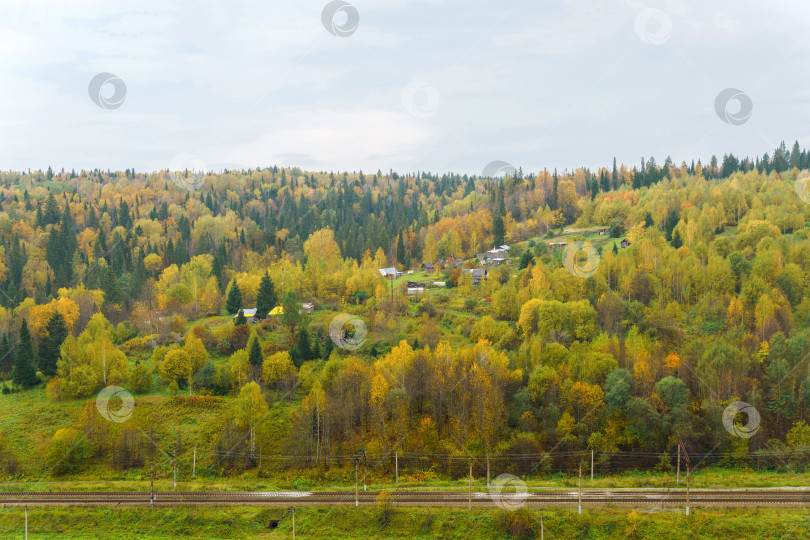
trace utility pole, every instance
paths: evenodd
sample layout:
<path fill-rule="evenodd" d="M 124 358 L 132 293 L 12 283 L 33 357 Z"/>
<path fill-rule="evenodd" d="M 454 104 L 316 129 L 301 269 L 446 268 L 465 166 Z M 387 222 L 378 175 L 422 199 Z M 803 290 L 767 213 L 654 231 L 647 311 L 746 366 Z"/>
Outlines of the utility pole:
<path fill-rule="evenodd" d="M 690 468 L 687 464 L 687 478 L 686 511 L 686 515 L 689 516 L 690 512 Z"/>
<path fill-rule="evenodd" d="M 582 468 L 580 465 L 579 472 L 579 480 L 578 501 L 578 513 L 581 514 L 582 508 Z"/>
<path fill-rule="evenodd" d="M 682 439 L 678 435 L 679 451 L 683 451 L 683 454 L 686 464 L 687 485 L 686 494 L 686 515 L 689 516 L 690 512 L 690 474 L 691 464 L 690 459 Z M 679 455 L 680 458 L 680 452 Z M 679 467 L 680 470 L 680 464 Z"/>
<path fill-rule="evenodd" d="M 395 452 L 395 483 L 399 484 L 398 483 L 398 452 Z"/>
<path fill-rule="evenodd" d="M 592 448 L 591 457 L 591 483 L 593 483 L 594 471 L 594 451 Z"/>
<path fill-rule="evenodd" d="M 150 500 L 153 501 L 155 497 L 154 492 L 154 466 L 153 463 L 150 467 Z"/>
<path fill-rule="evenodd" d="M 468 501 L 468 511 L 471 511 L 471 504 L 472 482 L 472 463 L 470 463 L 469 468 Z"/>
<path fill-rule="evenodd" d="M 193 477 L 197 476 L 196 475 L 196 446 L 194 447 L 193 462 Z"/>
<path fill-rule="evenodd" d="M 489 491 L 490 487 L 490 460 L 489 449 L 487 449 L 486 461 L 487 471 L 487 488 Z"/>
<path fill-rule="evenodd" d="M 358 476 L 359 460 L 356 459 L 355 484 L 355 499 L 356 507 L 359 506 L 358 482 Z"/>
<path fill-rule="evenodd" d="M 292 526 L 293 540 L 295 540 L 295 507 L 293 507 L 292 512 Z"/>
<path fill-rule="evenodd" d="M 543 513 L 541 510 L 541 540 L 544 540 L 544 526 L 543 517 Z"/>
<path fill-rule="evenodd" d="M 366 453 L 364 448 L 363 452 L 364 470 L 364 492 L 368 491 L 367 490 L 367 485 L 366 478 L 367 468 Z"/>
<path fill-rule="evenodd" d="M 25 515 L 25 540 L 29 539 L 28 538 L 28 521 L 27 510 L 27 506 L 24 507 Z"/>
<path fill-rule="evenodd" d="M 173 486 L 175 490 L 176 488 L 176 452 L 177 451 L 173 450 Z"/>

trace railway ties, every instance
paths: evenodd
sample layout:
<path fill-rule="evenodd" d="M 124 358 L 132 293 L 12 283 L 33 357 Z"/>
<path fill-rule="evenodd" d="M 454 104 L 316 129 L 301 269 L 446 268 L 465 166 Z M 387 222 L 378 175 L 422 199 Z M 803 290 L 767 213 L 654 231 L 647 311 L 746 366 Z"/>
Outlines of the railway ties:
<path fill-rule="evenodd" d="M 155 499 L 151 498 L 150 492 L 0 492 L 0 506 L 195 506 L 228 505 L 267 506 L 337 506 L 358 504 L 366 506 L 375 504 L 380 492 L 309 492 L 284 491 L 280 492 L 155 492 Z M 525 493 L 441 491 L 417 491 L 391 490 L 391 504 L 398 506 L 459 506 L 494 507 L 503 502 L 513 507 L 578 506 L 578 493 L 574 491 L 538 491 Z M 810 506 L 810 489 L 759 490 L 692 490 L 690 504 L 694 506 Z M 586 507 L 632 505 L 686 506 L 686 492 L 682 490 L 662 490 L 618 491 L 600 490 L 582 493 L 582 505 Z"/>

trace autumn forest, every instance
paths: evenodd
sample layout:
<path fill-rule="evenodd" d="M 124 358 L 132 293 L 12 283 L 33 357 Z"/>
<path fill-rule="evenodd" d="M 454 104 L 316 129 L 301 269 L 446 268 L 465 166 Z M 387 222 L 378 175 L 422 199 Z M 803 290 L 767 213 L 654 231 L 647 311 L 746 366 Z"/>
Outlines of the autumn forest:
<path fill-rule="evenodd" d="M 470 462 L 493 463 L 517 475 L 572 471 L 594 455 L 599 471 L 672 470 L 679 437 L 694 459 L 731 467 L 798 470 L 810 465 L 810 280 L 810 198 L 807 183 L 810 152 L 785 143 L 759 157 L 714 156 L 708 163 L 643 160 L 635 166 L 614 162 L 599 169 L 523 171 L 520 167 L 494 177 L 385 172 L 319 172 L 279 167 L 215 172 L 55 171 L 0 172 L 0 401 L 26 404 L 26 412 L 0 423 L 0 478 L 137 472 L 178 455 L 199 474 L 226 476 L 247 472 L 314 474 L 365 460 L 388 472 L 395 453 L 404 472 L 463 477 Z M 756 436 L 735 436 L 724 424 L 724 409 L 739 400 L 753 405 L 761 418 Z M 99 393 L 109 388 L 123 389 L 109 415 L 125 415 L 108 422 L 97 413 Z"/>

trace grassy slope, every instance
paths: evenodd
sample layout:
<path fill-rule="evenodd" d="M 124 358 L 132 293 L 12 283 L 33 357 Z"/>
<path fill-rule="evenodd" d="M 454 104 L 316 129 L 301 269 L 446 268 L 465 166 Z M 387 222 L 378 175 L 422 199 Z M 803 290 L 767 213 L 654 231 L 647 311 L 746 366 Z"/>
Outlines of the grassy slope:
<path fill-rule="evenodd" d="M 254 469 L 237 478 L 210 478 L 207 473 L 207 451 L 213 448 L 218 424 L 228 405 L 229 397 L 221 404 L 209 409 L 177 404 L 166 395 L 150 395 L 136 398 L 136 408 L 131 419 L 123 424 L 107 423 L 114 437 L 122 427 L 149 434 L 152 427 L 159 446 L 169 453 L 179 433 L 186 449 L 198 446 L 198 478 L 191 482 L 191 454 L 187 451 L 178 461 L 178 479 L 182 489 L 265 490 L 290 489 L 346 489 L 353 484 L 353 470 L 334 468 L 326 472 L 287 471 L 275 474 L 270 478 L 258 478 Z M 109 457 L 105 462 L 92 464 L 66 478 L 53 478 L 43 465 L 47 444 L 57 429 L 77 425 L 86 400 L 52 401 L 46 397 L 43 388 L 0 397 L 0 428 L 11 443 L 24 471 L 23 483 L 0 484 L 0 490 L 36 489 L 113 490 L 148 490 L 148 469 L 121 472 L 109 466 Z M 693 487 L 766 487 L 784 485 L 810 485 L 810 471 L 802 474 L 727 470 L 716 467 L 698 469 L 692 476 Z M 630 472 L 619 475 L 600 476 L 598 468 L 593 485 L 586 477 L 583 487 L 673 487 L 675 483 L 674 473 Z M 431 489 L 464 489 L 467 481 L 441 478 L 429 471 L 410 470 L 400 470 L 400 487 Z M 577 479 L 571 475 L 557 474 L 525 479 L 531 488 L 576 486 Z M 273 406 L 270 420 L 273 432 L 283 432 L 291 409 L 296 403 L 278 402 Z M 368 478 L 371 489 L 391 489 L 393 482 L 392 475 L 375 466 Z M 157 468 L 157 489 L 170 490 L 170 462 L 164 459 Z M 272 453 L 283 453 L 280 445 Z M 478 487 L 484 489 L 479 478 Z"/>
<path fill-rule="evenodd" d="M 38 508 L 29 510 L 29 539 L 52 538 L 58 534 L 60 538 L 125 538 L 164 539 L 190 537 L 197 538 L 291 538 L 291 517 L 288 510 L 245 507 L 229 507 L 221 509 L 203 508 L 156 509 L 142 508 Z M 688 519 L 681 510 L 636 513 L 623 509 L 607 509 L 596 512 L 586 511 L 580 517 L 575 511 L 558 509 L 543 512 L 545 538 L 634 539 L 689 538 L 693 540 L 722 538 L 781 539 L 805 538 L 810 527 L 810 516 L 806 511 L 777 509 L 755 510 L 696 510 Z M 367 540 L 381 538 L 425 539 L 429 538 L 474 539 L 510 538 L 498 523 L 505 513 L 498 510 L 419 509 L 396 510 L 387 526 L 380 526 L 377 509 L 368 508 L 342 508 L 326 509 L 296 508 L 296 537 L 301 538 L 355 538 Z M 24 518 L 22 508 L 0 509 L 0 535 L 4 538 L 22 538 Z M 539 538 L 540 510 L 532 510 L 529 518 Z M 272 519 L 280 519 L 277 530 L 271 530 L 266 527 Z"/>

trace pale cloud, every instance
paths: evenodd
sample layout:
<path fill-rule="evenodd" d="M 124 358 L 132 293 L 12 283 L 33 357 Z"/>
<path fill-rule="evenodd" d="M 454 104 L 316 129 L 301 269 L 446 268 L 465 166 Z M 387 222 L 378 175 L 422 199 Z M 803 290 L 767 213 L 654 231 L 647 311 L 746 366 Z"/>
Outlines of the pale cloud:
<path fill-rule="evenodd" d="M 673 0 L 629 0 L 613 3 L 561 0 L 549 2 L 434 0 L 355 1 L 361 24 L 351 37 L 334 37 L 323 28 L 320 16 L 326 0 L 209 2 L 150 0 L 3 0 L 0 9 L 0 168 L 61 168 L 162 169 L 179 153 L 197 154 L 212 167 L 295 165 L 330 170 L 385 169 L 476 172 L 493 159 L 507 160 L 528 170 L 605 165 L 615 157 L 633 165 L 641 156 L 690 160 L 728 152 L 761 156 L 769 144 L 806 136 L 810 119 L 795 115 L 810 99 L 806 66 L 810 40 L 803 41 L 810 5 L 794 0 L 768 5 L 752 0 L 729 3 Z M 738 87 L 754 99 L 754 115 L 742 126 L 725 125 L 715 115 L 712 104 L 719 90 Z M 88 81 L 99 72 L 115 73 L 127 83 L 126 102 L 116 110 L 104 110 L 93 104 L 87 94 Z M 634 31 L 634 18 L 647 7 L 663 10 L 673 23 L 670 37 L 658 46 L 643 42 Z M 426 116 L 410 115 L 402 102 L 402 90 L 415 80 L 434 87 L 438 101 Z"/>
<path fill-rule="evenodd" d="M 256 133 L 250 140 L 234 146 L 204 148 L 200 150 L 201 157 L 208 163 L 240 163 L 251 167 L 256 161 L 256 156 L 263 156 L 271 162 L 289 166 L 309 166 L 316 169 L 367 170 L 386 169 L 390 167 L 409 168 L 411 160 L 418 157 L 420 149 L 435 142 L 438 134 L 425 124 L 405 115 L 385 110 L 359 110 L 348 111 L 318 110 L 274 119 L 278 126 L 252 126 Z M 306 163 L 298 163 L 290 159 L 299 157 L 305 159 Z"/>

